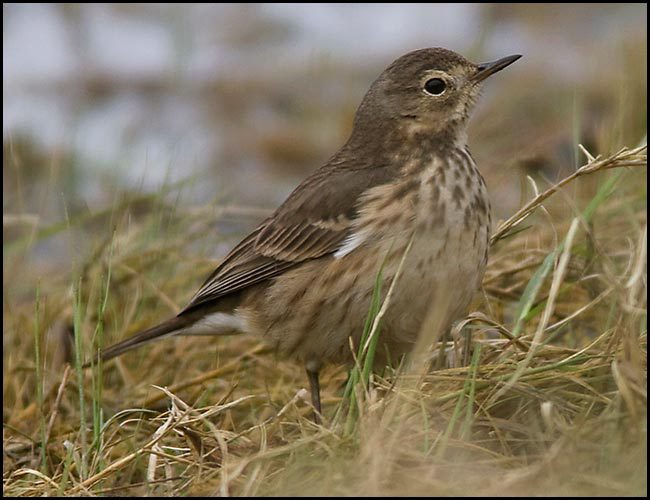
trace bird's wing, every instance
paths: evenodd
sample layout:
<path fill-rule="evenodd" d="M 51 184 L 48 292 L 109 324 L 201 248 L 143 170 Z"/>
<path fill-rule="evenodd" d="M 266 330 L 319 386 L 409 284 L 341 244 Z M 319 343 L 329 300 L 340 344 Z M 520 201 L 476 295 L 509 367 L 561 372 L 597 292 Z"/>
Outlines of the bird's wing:
<path fill-rule="evenodd" d="M 308 260 L 319 258 L 336 252 L 350 232 L 356 213 L 359 198 L 368 189 L 390 181 L 390 168 L 378 167 L 361 171 L 349 168 L 321 168 L 300 184 L 270 218 L 266 220 L 231 251 L 196 293 L 181 315 L 202 305 L 279 275 L 288 269 Z"/>

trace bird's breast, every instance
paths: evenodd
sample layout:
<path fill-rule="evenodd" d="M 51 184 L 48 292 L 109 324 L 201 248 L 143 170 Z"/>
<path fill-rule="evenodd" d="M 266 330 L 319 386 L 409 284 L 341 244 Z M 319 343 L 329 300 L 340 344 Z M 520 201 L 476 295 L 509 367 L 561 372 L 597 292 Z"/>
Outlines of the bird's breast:
<path fill-rule="evenodd" d="M 480 285 L 486 265 L 490 231 L 489 201 L 485 184 L 469 153 L 463 150 L 458 150 L 445 157 L 434 156 L 418 167 L 406 165 L 404 178 L 395 185 L 392 195 L 394 202 L 394 221 L 377 242 L 377 247 L 383 247 L 383 254 L 391 256 L 398 252 L 406 252 L 405 242 L 412 240 L 398 279 L 398 291 L 394 296 L 393 317 L 387 319 L 394 324 L 392 331 L 411 334 L 418 331 L 418 327 L 428 308 L 444 299 L 447 305 L 445 313 L 452 319 L 463 313 L 473 295 Z M 386 276 L 391 279 L 397 274 L 398 258 L 388 258 Z M 390 220 L 388 213 L 385 220 Z"/>
<path fill-rule="evenodd" d="M 471 254 L 478 253 L 482 260 L 487 249 L 491 222 L 489 201 L 484 181 L 470 155 L 465 149 L 455 148 L 444 154 L 419 157 L 405 163 L 397 180 L 390 184 L 376 187 L 365 194 L 354 229 L 338 253 L 342 256 L 360 246 L 394 247 L 396 242 L 408 240 L 413 235 L 415 247 L 428 257 L 442 258 L 444 252 L 452 254 L 460 251 Z M 463 257 L 456 254 L 453 258 Z"/>

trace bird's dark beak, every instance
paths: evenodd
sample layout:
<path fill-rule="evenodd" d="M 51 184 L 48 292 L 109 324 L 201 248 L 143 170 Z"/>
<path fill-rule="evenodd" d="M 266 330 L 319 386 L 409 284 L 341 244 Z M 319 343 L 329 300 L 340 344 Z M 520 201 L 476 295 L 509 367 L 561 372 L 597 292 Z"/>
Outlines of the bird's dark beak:
<path fill-rule="evenodd" d="M 505 57 L 495 61 L 486 63 L 482 63 L 477 66 L 477 71 L 472 78 L 472 80 L 475 84 L 481 82 L 491 75 L 503 69 L 522 57 L 520 54 Z"/>

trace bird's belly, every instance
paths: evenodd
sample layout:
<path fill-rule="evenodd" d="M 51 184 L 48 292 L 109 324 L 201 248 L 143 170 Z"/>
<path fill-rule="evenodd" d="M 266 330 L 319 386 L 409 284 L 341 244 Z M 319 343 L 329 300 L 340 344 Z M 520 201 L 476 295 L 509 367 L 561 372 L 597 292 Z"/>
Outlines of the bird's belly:
<path fill-rule="evenodd" d="M 416 232 L 411 248 L 404 262 L 401 274 L 397 278 L 397 282 L 384 323 L 387 337 L 396 344 L 408 344 L 416 341 L 427 315 L 430 323 L 446 327 L 463 313 L 480 285 L 486 264 L 485 257 L 488 240 L 488 229 L 481 227 L 477 224 L 466 227 L 462 224 L 455 224 L 450 220 L 446 231 L 432 230 L 424 230 Z"/>

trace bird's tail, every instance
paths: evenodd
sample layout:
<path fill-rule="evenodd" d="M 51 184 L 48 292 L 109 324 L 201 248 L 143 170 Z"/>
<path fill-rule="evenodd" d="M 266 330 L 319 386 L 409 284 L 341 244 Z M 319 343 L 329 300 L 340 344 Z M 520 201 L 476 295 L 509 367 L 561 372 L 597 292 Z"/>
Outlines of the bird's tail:
<path fill-rule="evenodd" d="M 92 363 L 86 363 L 82 368 L 87 368 L 92 364 L 96 364 L 99 360 L 106 361 L 111 359 L 131 350 L 139 347 L 151 341 L 158 340 L 162 338 L 172 336 L 180 333 L 197 320 L 186 316 L 177 316 L 124 340 L 103 350 L 97 355 Z"/>

